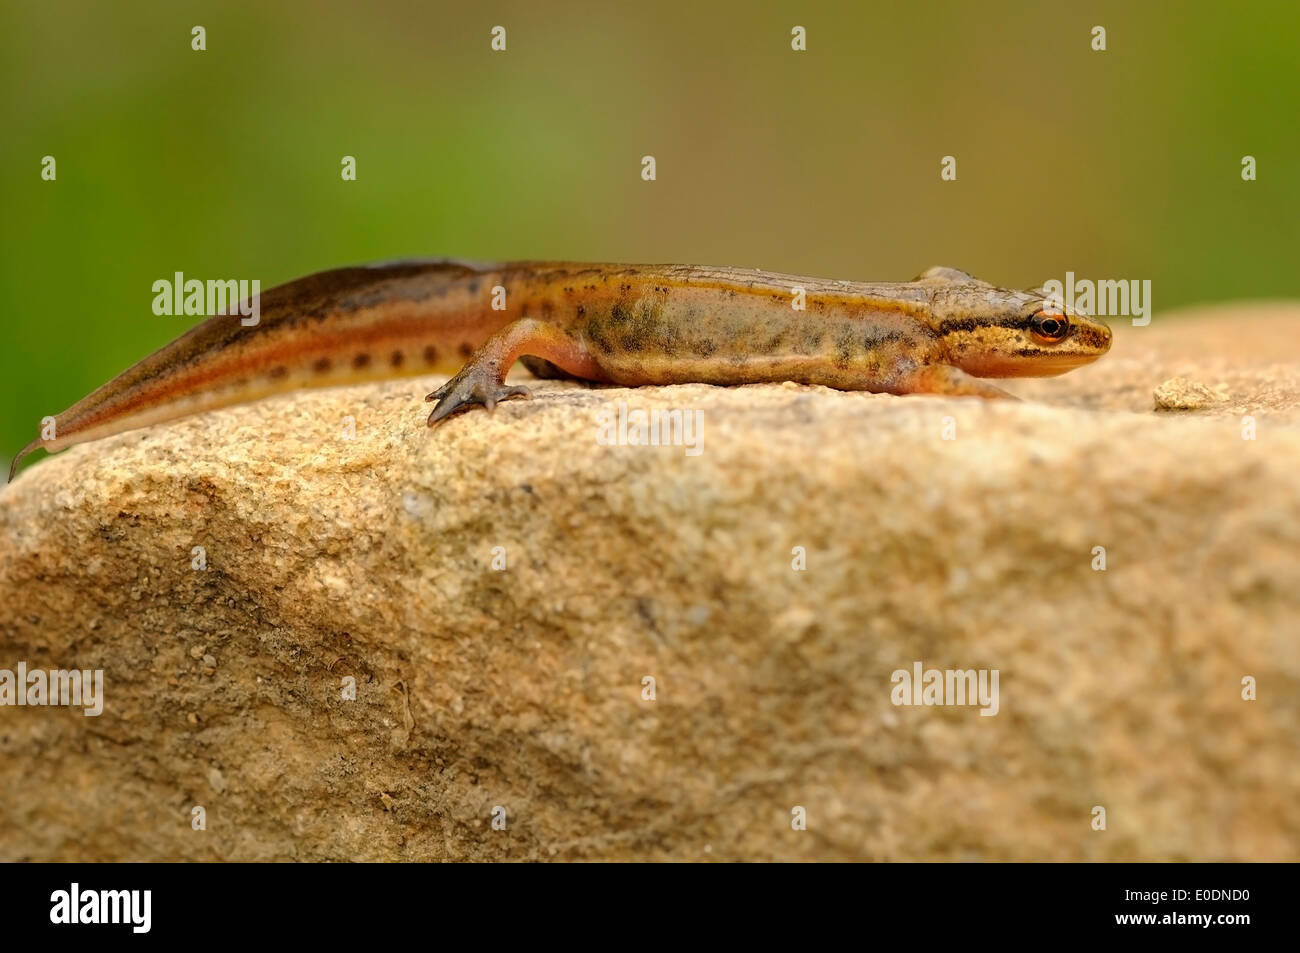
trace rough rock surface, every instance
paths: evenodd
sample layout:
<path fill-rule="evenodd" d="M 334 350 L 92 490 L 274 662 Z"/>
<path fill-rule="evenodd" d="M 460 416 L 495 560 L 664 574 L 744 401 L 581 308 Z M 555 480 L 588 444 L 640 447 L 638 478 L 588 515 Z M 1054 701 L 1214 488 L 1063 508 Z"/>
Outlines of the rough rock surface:
<path fill-rule="evenodd" d="M 537 397 L 425 429 L 427 381 L 303 393 L 102 440 L 37 464 L 0 495 L 0 667 L 104 669 L 106 705 L 99 718 L 60 708 L 0 708 L 0 859 L 395 859 L 708 858 L 1191 860 L 1300 858 L 1300 306 L 1263 304 L 1121 328 L 1108 358 L 1060 379 L 1011 383 L 1024 402 L 885 397 L 795 386 L 594 389 L 557 381 L 536 384 Z M 598 444 L 596 412 L 622 399 L 631 407 L 702 410 L 701 451 Z M 999 670 L 1000 710 L 891 705 L 891 672 L 924 667 Z M 1242 700 L 1244 676 L 1257 679 L 1258 700 Z M 191 829 L 193 806 L 206 809 L 206 830 Z M 356 701 L 342 699 L 343 677 L 356 678 Z M 806 548 L 806 571 L 792 570 L 793 548 Z M 207 570 L 192 569 L 194 546 L 205 547 Z M 1106 808 L 1106 830 L 1093 830 L 1093 807 Z M 806 809 L 807 830 L 792 830 L 794 808 Z"/>

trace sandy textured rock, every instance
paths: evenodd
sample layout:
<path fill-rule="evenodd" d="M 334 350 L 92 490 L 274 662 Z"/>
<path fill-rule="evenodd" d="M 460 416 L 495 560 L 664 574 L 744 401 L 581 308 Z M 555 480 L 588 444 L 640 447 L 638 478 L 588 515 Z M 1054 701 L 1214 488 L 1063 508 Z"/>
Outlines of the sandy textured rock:
<path fill-rule="evenodd" d="M 1268 304 L 1123 329 L 1105 361 L 1057 380 L 1015 382 L 1023 403 L 846 394 L 795 386 L 621 390 L 542 382 L 535 398 L 425 429 L 427 381 L 305 393 L 104 440 L 39 463 L 0 496 L 0 666 L 104 668 L 107 706 L 98 719 L 56 708 L 0 708 L 0 859 L 862 858 L 1170 860 L 1300 858 L 1300 308 Z M 928 667 L 998 669 L 1001 709 L 894 707 L 889 676 L 919 660 Z M 701 452 L 598 444 L 596 411 L 621 399 L 633 407 L 702 410 Z M 1258 679 L 1258 701 L 1242 701 L 1242 677 Z M 207 809 L 207 831 L 191 830 L 192 806 Z M 1094 805 L 1107 808 L 1107 831 L 1091 830 Z M 791 570 L 793 547 L 807 548 L 807 571 Z M 1200 395 L 1194 412 L 1171 411 L 1182 395 Z M 790 829 L 795 806 L 807 808 L 807 831 Z M 356 677 L 357 700 L 341 699 L 343 677 Z M 1107 571 L 1093 571 L 1093 547 L 1106 547 Z M 206 548 L 207 570 L 190 568 L 194 546 Z M 496 805 L 507 810 L 508 830 L 491 829 Z M 504 547 L 507 570 L 493 571 L 493 547 Z M 644 677 L 656 679 L 656 700 L 642 700 Z M 356 439 L 342 438 L 344 416 L 356 418 Z"/>

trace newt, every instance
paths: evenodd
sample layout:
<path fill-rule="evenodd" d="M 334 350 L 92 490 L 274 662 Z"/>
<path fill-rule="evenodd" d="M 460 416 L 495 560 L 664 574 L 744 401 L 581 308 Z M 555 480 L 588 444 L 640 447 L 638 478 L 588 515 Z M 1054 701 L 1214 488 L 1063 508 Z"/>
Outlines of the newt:
<path fill-rule="evenodd" d="M 851 282 L 722 267 L 531 262 L 484 264 L 438 259 L 333 269 L 280 285 L 260 294 L 260 322 L 246 327 L 237 311 L 208 318 L 55 417 L 52 437 L 33 441 L 14 460 L 10 481 L 23 457 L 40 447 L 51 452 L 94 439 L 293 389 L 442 373 L 454 375 L 425 399 L 435 402 L 429 426 L 468 408 L 530 395 L 526 387 L 505 385 L 506 374 L 520 358 L 536 377 L 566 377 L 625 386 L 701 383 L 725 385 L 783 381 L 886 393 L 1010 397 L 982 378 L 1056 375 L 1095 360 L 1109 349 L 1112 335 L 1105 322 L 1046 301 L 1041 291 L 1003 290 L 952 268 L 931 268 L 909 282 Z"/>

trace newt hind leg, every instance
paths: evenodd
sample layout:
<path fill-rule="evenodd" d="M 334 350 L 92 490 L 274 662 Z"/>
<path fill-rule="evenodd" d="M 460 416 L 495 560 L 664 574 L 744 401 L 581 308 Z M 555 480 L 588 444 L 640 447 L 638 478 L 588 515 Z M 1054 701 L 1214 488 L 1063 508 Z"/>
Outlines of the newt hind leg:
<path fill-rule="evenodd" d="M 438 401 L 427 421 L 431 427 L 447 417 L 479 404 L 491 411 L 498 402 L 515 397 L 531 397 L 530 389 L 520 386 L 506 386 L 504 379 L 514 362 L 525 354 L 540 358 L 567 375 L 588 380 L 605 380 L 605 376 L 580 339 L 555 324 L 528 318 L 511 323 L 488 339 L 459 372 L 440 388 L 426 397 L 426 401 Z"/>

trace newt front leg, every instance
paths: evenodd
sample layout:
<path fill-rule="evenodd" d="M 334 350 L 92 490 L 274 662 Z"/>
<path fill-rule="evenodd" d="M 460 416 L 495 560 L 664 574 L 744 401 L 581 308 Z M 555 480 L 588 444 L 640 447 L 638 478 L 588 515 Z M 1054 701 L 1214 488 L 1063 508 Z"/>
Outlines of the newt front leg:
<path fill-rule="evenodd" d="M 904 385 L 899 393 L 917 393 L 953 396 L 971 396 L 993 399 L 1019 400 L 1019 398 L 996 386 L 966 373 L 959 368 L 944 364 L 935 364 L 919 367 L 909 374 L 903 375 L 902 380 Z"/>

